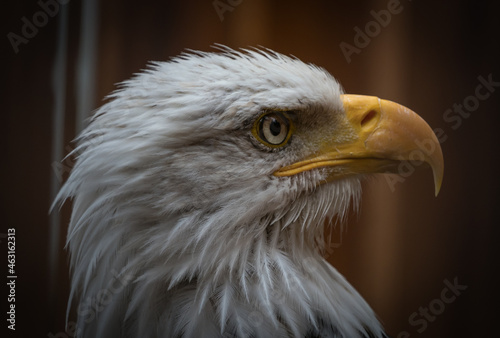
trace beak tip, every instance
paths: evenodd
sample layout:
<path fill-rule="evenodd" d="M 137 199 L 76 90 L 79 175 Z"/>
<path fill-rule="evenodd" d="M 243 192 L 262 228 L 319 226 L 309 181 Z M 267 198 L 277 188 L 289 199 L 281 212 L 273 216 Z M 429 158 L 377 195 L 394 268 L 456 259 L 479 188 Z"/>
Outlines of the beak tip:
<path fill-rule="evenodd" d="M 437 182 L 435 182 L 435 197 L 437 197 L 439 193 L 441 188 L 441 184 Z"/>
<path fill-rule="evenodd" d="M 436 198 L 441 190 L 444 173 L 444 168 L 442 159 L 441 155 L 441 160 L 437 166 L 432 166 L 433 173 L 434 179 L 435 193 Z"/>

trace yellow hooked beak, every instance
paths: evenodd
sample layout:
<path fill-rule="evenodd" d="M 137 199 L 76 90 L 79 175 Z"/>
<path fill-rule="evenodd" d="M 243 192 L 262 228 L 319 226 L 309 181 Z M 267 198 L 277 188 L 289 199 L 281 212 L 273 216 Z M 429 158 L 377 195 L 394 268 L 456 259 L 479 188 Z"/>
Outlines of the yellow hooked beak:
<path fill-rule="evenodd" d="M 444 164 L 442 152 L 439 142 L 429 125 L 419 116 L 408 108 L 393 102 L 369 96 L 353 95 L 342 95 L 342 97 L 350 136 L 354 130 L 355 138 L 347 143 L 332 142 L 333 138 L 325 137 L 321 143 L 317 152 L 311 157 L 284 167 L 273 173 L 277 177 L 290 176 L 315 168 L 326 167 L 331 169 L 328 177 L 328 181 L 354 175 L 372 173 L 398 173 L 400 162 L 427 163 L 433 170 L 436 196 L 440 189 L 443 177 Z"/>

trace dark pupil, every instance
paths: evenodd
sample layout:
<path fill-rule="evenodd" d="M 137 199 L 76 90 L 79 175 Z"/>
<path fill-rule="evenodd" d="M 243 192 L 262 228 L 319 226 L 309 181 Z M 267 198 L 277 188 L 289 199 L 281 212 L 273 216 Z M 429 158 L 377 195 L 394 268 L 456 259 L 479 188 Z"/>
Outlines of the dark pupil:
<path fill-rule="evenodd" d="M 276 119 L 272 118 L 272 121 L 270 125 L 270 131 L 274 137 L 280 134 L 281 129 L 281 125 Z"/>

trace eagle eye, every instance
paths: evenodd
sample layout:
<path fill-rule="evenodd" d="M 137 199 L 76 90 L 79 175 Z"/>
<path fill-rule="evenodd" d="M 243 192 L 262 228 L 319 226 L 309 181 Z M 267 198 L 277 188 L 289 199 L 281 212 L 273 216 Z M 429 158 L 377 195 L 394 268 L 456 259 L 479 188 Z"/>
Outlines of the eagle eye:
<path fill-rule="evenodd" d="M 274 148 L 284 146 L 288 141 L 291 135 L 291 123 L 286 113 L 278 112 L 268 112 L 259 117 L 253 127 L 253 133 L 259 141 L 269 147 Z"/>

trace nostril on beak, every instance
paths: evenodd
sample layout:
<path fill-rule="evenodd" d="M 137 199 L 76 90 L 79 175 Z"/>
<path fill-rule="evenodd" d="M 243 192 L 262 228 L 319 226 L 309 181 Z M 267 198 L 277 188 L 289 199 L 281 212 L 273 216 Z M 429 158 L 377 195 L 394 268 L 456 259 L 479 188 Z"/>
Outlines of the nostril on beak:
<path fill-rule="evenodd" d="M 371 121 L 376 117 L 377 113 L 375 110 L 370 110 L 363 118 L 361 122 L 361 127 L 363 127 Z"/>

